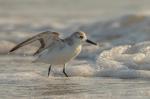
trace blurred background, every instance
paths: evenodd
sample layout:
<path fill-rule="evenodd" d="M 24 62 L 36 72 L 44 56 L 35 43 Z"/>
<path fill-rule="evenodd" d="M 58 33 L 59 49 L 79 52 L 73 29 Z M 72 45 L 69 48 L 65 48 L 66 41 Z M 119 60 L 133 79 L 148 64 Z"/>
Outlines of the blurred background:
<path fill-rule="evenodd" d="M 149 10 L 150 9 L 149 5 L 150 1 L 148 0 L 119 0 L 110 1 L 108 0 L 60 0 L 23 0 L 0 0 L 0 41 L 1 43 L 0 48 L 0 53 L 8 52 L 8 50 L 16 44 L 31 36 L 36 34 L 47 30 L 60 32 L 62 37 L 66 37 L 66 35 L 69 35 L 75 31 L 79 31 L 80 30 L 84 31 L 88 33 L 90 37 L 96 41 L 104 41 L 115 44 L 130 43 L 135 43 L 139 41 L 148 40 L 149 38 Z M 10 45 L 9 48 L 5 46 Z"/>
<path fill-rule="evenodd" d="M 149 99 L 150 95 L 150 19 L 150 0 L 0 0 L 0 99 L 44 99 L 60 99 L 64 98 L 75 99 L 114 99 Z M 60 32 L 62 38 L 64 38 L 76 31 L 82 31 L 87 32 L 89 38 L 94 41 L 98 42 L 98 46 L 93 46 L 88 44 L 84 44 L 83 50 L 79 56 L 74 60 L 67 64 L 66 72 L 70 76 L 67 80 L 62 73 L 62 68 L 52 68 L 51 77 L 47 78 L 47 71 L 49 64 L 36 63 L 32 63 L 35 57 L 31 55 L 38 49 L 39 43 L 34 43 L 27 46 L 23 47 L 15 52 L 8 54 L 9 50 L 19 43 L 32 36 L 47 30 L 52 31 Z"/>

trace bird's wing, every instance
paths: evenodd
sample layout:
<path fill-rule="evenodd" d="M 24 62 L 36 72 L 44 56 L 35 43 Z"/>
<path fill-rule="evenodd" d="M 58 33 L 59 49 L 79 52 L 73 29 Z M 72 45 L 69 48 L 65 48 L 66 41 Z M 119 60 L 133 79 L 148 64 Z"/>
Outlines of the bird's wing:
<path fill-rule="evenodd" d="M 40 42 L 41 46 L 40 47 L 34 54 L 35 55 L 39 53 L 43 50 L 49 46 L 53 43 L 60 40 L 59 35 L 59 33 L 55 32 L 54 32 L 47 31 L 43 32 L 28 39 L 17 45 L 8 52 L 12 52 L 18 49 L 19 48 L 31 43 L 38 40 Z"/>

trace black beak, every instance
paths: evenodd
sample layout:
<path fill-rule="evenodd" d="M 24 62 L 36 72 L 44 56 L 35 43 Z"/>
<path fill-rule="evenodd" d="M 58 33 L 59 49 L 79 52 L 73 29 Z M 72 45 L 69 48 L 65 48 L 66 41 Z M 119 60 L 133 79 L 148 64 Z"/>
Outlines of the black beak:
<path fill-rule="evenodd" d="M 96 45 L 98 44 L 92 41 L 87 39 L 86 42 L 94 45 Z"/>

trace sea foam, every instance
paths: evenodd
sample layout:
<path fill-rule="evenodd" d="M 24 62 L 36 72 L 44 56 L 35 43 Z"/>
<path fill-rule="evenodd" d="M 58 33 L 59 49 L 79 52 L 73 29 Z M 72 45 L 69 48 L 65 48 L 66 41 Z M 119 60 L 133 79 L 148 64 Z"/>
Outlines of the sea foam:
<path fill-rule="evenodd" d="M 96 63 L 99 68 L 99 69 L 96 74 L 96 76 L 114 77 L 125 78 L 150 78 L 150 54 L 148 48 L 149 50 L 150 45 L 150 41 L 146 41 L 148 42 L 144 42 L 138 43 L 134 45 L 127 45 L 117 46 L 109 50 L 106 50 L 99 54 L 99 57 L 98 55 Z"/>

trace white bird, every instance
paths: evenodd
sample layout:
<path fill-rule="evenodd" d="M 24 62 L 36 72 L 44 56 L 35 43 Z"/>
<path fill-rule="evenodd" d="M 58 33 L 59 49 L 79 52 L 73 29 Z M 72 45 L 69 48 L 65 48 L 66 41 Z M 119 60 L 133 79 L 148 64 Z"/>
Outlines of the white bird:
<path fill-rule="evenodd" d="M 34 61 L 37 61 L 50 64 L 48 71 L 48 77 L 50 74 L 51 68 L 54 64 L 56 66 L 63 65 L 63 72 L 67 78 L 68 76 L 65 71 L 65 64 L 76 57 L 81 52 L 82 46 L 85 41 L 92 44 L 97 45 L 97 44 L 92 41 L 88 40 L 86 35 L 87 34 L 81 31 L 77 32 L 76 32 L 71 35 L 68 37 L 64 39 L 59 38 L 59 33 L 55 32 L 45 31 L 47 32 L 43 32 L 37 35 L 32 37 L 17 45 L 9 51 L 12 52 L 16 50 L 19 48 L 24 46 L 35 41 L 39 40 L 41 45 L 40 48 L 33 54 L 39 57 Z"/>

